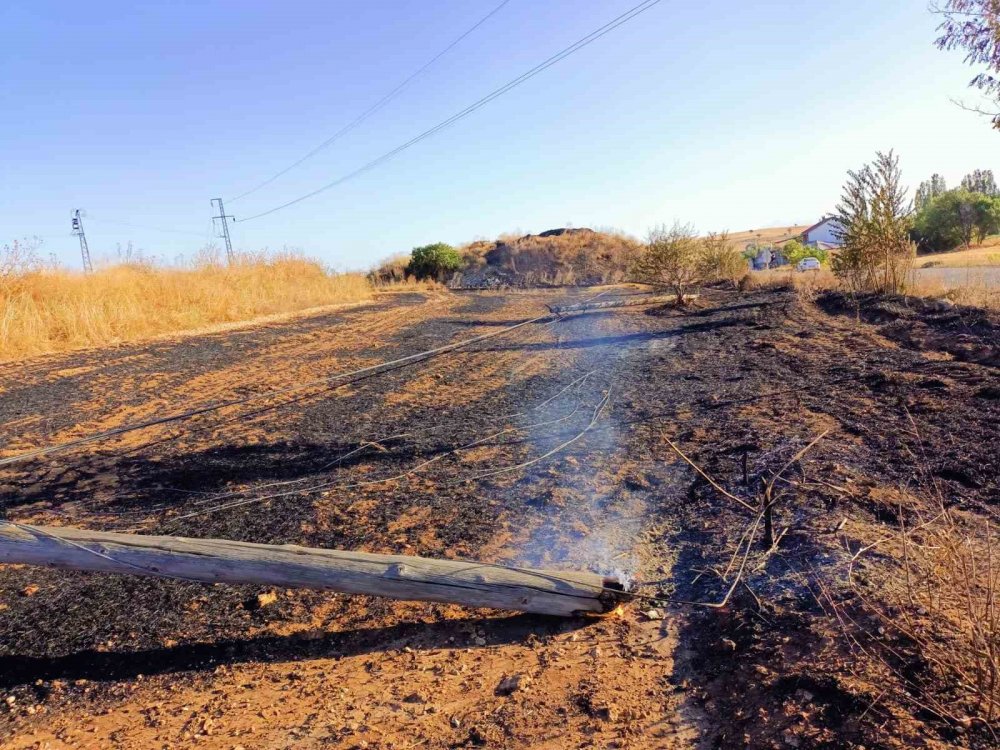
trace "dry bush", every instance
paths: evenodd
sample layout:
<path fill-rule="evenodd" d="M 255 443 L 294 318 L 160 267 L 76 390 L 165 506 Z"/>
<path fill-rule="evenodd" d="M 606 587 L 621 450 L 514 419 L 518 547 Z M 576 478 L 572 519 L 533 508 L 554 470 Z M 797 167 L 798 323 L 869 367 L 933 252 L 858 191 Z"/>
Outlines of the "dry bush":
<path fill-rule="evenodd" d="M 435 291 L 442 292 L 447 291 L 447 287 L 440 282 L 434 279 L 417 279 L 412 276 L 408 276 L 400 281 L 394 281 L 383 283 L 373 283 L 373 290 L 378 293 L 425 291 Z"/>
<path fill-rule="evenodd" d="M 671 226 L 659 226 L 650 231 L 646 246 L 635 262 L 632 270 L 635 278 L 643 282 L 667 287 L 676 295 L 678 304 L 683 304 L 684 297 L 688 290 L 701 279 L 702 270 L 700 253 L 701 245 L 692 225 L 676 222 Z"/>
<path fill-rule="evenodd" d="M 11 293 L 15 288 L 20 286 L 25 276 L 30 273 L 42 269 L 42 263 L 37 252 L 42 242 L 37 238 L 31 239 L 25 238 L 0 247 L 0 292 Z"/>
<path fill-rule="evenodd" d="M 218 267 L 226 266 L 226 256 L 222 248 L 213 243 L 202 246 L 196 253 L 192 264 L 197 268 Z"/>
<path fill-rule="evenodd" d="M 885 692 L 895 683 L 899 696 L 957 725 L 969 727 L 974 720 L 994 728 L 1000 717 L 1000 563 L 1000 538 L 988 521 L 964 519 L 942 505 L 931 517 L 900 511 L 899 527 L 862 547 L 855 556 L 849 581 L 858 603 L 851 610 L 827 597 L 852 645 L 865 653 L 883 675 L 878 687 Z"/>
<path fill-rule="evenodd" d="M 957 304 L 996 310 L 1000 310 L 1000 285 L 990 279 L 987 271 L 980 269 L 963 269 L 964 278 L 961 284 L 948 284 L 934 280 L 920 279 L 913 284 L 909 291 L 915 296 L 931 298 L 945 298 Z"/>
<path fill-rule="evenodd" d="M 486 263 L 485 258 L 486 253 L 495 246 L 495 242 L 487 240 L 476 240 L 458 248 L 463 261 L 463 267 L 467 269 L 471 269 L 483 266 Z"/>
<path fill-rule="evenodd" d="M 427 279 L 419 280 L 406 272 L 410 259 L 410 254 L 397 254 L 382 261 L 365 276 L 373 288 L 380 292 L 400 291 L 439 290 L 445 290 L 444 285 L 434 279 Z"/>
<path fill-rule="evenodd" d="M 725 281 L 735 284 L 747 273 L 748 264 L 730 240 L 727 233 L 710 233 L 700 240 L 699 274 L 703 282 Z"/>
<path fill-rule="evenodd" d="M 407 275 L 406 271 L 410 258 L 409 254 L 403 253 L 399 253 L 383 260 L 374 268 L 368 274 L 368 278 L 374 285 L 384 285 L 401 283 L 407 280 Z"/>
<path fill-rule="evenodd" d="M 669 288 L 681 301 L 689 288 L 695 285 L 723 281 L 737 285 L 747 273 L 747 262 L 738 252 L 726 233 L 712 233 L 699 238 L 692 226 L 676 223 L 671 227 L 661 226 L 651 230 L 647 244 L 641 253 L 637 255 L 632 267 L 632 273 L 636 280 Z"/>
<path fill-rule="evenodd" d="M 931 467 L 928 449 L 912 416 L 907 412 L 916 446 L 910 453 L 917 483 L 923 496 L 900 490 L 895 497 L 897 526 L 851 524 L 858 540 L 848 545 L 852 550 L 846 577 L 847 596 L 830 594 L 837 584 L 821 585 L 822 600 L 834 614 L 853 651 L 866 657 L 868 675 L 859 669 L 859 675 L 884 694 L 894 692 L 899 700 L 930 712 L 964 730 L 977 725 L 995 741 L 1000 717 L 1000 600 L 1000 536 L 987 518 L 957 509 Z"/>
<path fill-rule="evenodd" d="M 599 232 L 582 228 L 555 230 L 538 235 L 501 235 L 496 242 L 476 241 L 459 249 L 466 272 L 490 267 L 517 279 L 523 285 L 591 285 L 621 282 L 625 279 L 633 259 L 642 246 L 640 242 L 620 232 L 605 231 Z"/>
<path fill-rule="evenodd" d="M 360 301 L 370 297 L 372 289 L 362 274 L 333 274 L 316 262 L 291 255 L 262 257 L 258 254 L 243 256 L 231 267 L 207 263 L 193 268 L 159 268 L 134 264 L 105 267 L 91 274 L 42 269 L 29 270 L 11 276 L 17 282 L 0 286 L 0 358 L 9 359 L 41 353 L 117 342 L 220 323 L 247 320 L 257 316 L 295 311 L 328 304 Z"/>
<path fill-rule="evenodd" d="M 761 289 L 772 289 L 793 288 L 795 281 L 795 273 L 789 270 L 773 269 L 748 272 L 741 277 L 739 284 L 739 289 L 746 291 Z"/>

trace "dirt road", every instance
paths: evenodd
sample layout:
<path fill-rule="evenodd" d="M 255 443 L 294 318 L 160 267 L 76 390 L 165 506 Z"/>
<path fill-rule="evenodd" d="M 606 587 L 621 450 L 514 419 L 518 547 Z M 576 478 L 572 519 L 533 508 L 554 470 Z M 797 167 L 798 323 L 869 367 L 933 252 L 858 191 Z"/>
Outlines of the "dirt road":
<path fill-rule="evenodd" d="M 866 684 L 801 576 L 846 557 L 851 536 L 892 521 L 891 489 L 914 481 L 914 449 L 931 445 L 929 468 L 968 513 L 990 514 L 1000 491 L 995 439 L 1000 412 L 996 322 L 952 312 L 843 308 L 836 298 L 805 302 L 786 289 L 746 293 L 711 292 L 690 312 L 628 308 L 532 325 L 454 353 L 343 386 L 310 388 L 28 463 L 0 474 L 5 515 L 16 521 L 509 562 L 535 566 L 595 569 L 643 581 L 644 596 L 619 617 L 571 621 L 300 591 L 281 591 L 19 568 L 0 568 L 0 736 L 4 747 L 238 748 L 663 747 L 853 747 L 946 746 L 952 729 L 916 717 Z M 417 352 L 535 317 L 549 304 L 581 299 L 594 292 L 403 294 L 360 308 L 236 331 L 41 359 L 0 369 L 0 432 L 5 455 L 238 395 L 247 396 Z M 719 577 L 754 514 L 709 484 L 669 446 L 669 439 L 718 484 L 753 505 L 760 485 L 824 430 L 829 432 L 793 468 L 800 485 L 777 511 L 783 544 L 746 573 L 724 609 L 702 606 L 724 599 L 733 576 Z"/>

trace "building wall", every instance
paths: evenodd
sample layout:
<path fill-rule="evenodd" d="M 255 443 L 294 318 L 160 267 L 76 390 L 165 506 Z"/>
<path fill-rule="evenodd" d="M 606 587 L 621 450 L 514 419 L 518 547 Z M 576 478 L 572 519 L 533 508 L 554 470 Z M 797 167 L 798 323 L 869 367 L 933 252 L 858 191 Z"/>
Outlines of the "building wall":
<path fill-rule="evenodd" d="M 839 227 L 839 223 L 835 220 L 829 220 L 805 234 L 805 244 L 812 244 L 816 242 L 823 242 L 839 246 L 841 243 L 833 231 Z"/>

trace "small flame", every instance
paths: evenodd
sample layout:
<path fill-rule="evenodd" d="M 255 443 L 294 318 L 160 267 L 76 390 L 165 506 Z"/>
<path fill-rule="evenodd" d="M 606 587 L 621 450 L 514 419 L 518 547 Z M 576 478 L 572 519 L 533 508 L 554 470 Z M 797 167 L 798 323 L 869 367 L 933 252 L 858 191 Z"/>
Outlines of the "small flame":
<path fill-rule="evenodd" d="M 619 618 L 623 618 L 625 614 L 625 609 L 623 604 L 618 604 L 612 612 L 612 616 Z"/>

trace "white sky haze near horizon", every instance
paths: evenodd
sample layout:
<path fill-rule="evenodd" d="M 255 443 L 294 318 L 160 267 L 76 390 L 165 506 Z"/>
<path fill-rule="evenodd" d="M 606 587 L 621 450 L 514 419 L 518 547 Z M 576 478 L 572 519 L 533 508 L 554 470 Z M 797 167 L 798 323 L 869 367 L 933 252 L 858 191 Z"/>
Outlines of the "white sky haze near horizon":
<path fill-rule="evenodd" d="M 704 232 L 812 222 L 835 207 L 847 169 L 858 168 L 880 150 L 895 149 L 910 187 L 938 171 L 953 185 L 974 168 L 999 168 L 1000 136 L 985 119 L 956 107 L 950 100 L 977 101 L 966 85 L 975 72 L 957 52 L 939 52 L 933 45 L 937 20 L 920 0 L 761 2 L 664 0 L 644 14 L 463 120 L 368 173 L 288 209 L 233 227 L 234 244 L 246 250 L 293 246 L 343 269 L 367 267 L 385 256 L 438 240 L 457 243 L 513 231 L 536 232 L 560 226 L 616 227 L 641 236 L 654 224 L 685 220 Z M 85 207 L 92 254 L 107 255 L 128 242 L 168 261 L 197 250 L 209 237 L 210 198 L 239 195 L 297 159 L 367 108 L 498 4 L 499 0 L 217 2 L 71 3 L 66 0 L 8 0 L 0 10 L 0 245 L 26 235 L 43 237 L 43 249 L 71 267 L 79 264 L 77 242 L 69 233 L 69 210 Z M 254 194 L 226 206 L 238 219 L 278 205 L 351 171 L 458 111 L 634 5 L 638 0 L 513 0 L 353 133 Z"/>

